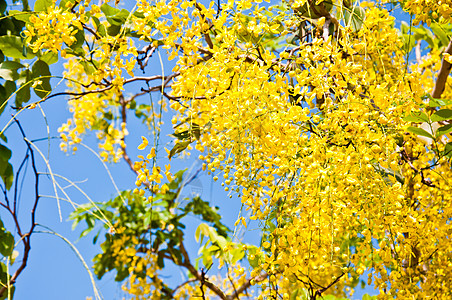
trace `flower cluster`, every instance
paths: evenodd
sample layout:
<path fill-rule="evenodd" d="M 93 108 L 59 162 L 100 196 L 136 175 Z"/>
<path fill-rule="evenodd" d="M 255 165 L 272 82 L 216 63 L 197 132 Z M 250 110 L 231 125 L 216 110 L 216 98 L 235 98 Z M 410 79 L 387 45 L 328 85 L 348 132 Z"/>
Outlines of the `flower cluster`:
<path fill-rule="evenodd" d="M 69 46 L 76 42 L 76 34 L 79 30 L 83 30 L 81 22 L 77 15 L 73 13 L 54 6 L 50 6 L 47 11 L 41 12 L 36 15 L 30 15 L 30 24 L 27 24 L 27 29 L 23 32 L 33 52 L 38 52 L 39 50 L 48 49 L 57 54 L 62 48 L 63 43 Z"/>
<path fill-rule="evenodd" d="M 405 117 L 413 111 L 425 110 L 425 92 L 431 90 L 441 64 L 440 52 L 435 49 L 412 65 L 408 63 L 403 40 L 389 12 L 376 3 L 364 2 L 359 8 L 364 17 L 356 18 L 338 12 L 340 7 L 327 7 L 327 1 L 316 1 L 315 5 L 322 5 L 323 13 L 343 17 L 342 21 L 304 15 L 304 6 L 314 1 L 291 1 L 290 7 L 282 5 L 276 10 L 248 0 L 229 1 L 216 10 L 213 2 L 208 6 L 188 0 L 151 1 L 138 0 L 136 12 L 125 17 L 121 10 L 109 9 L 107 21 L 93 18 L 93 36 L 87 38 L 89 46 L 83 48 L 83 54 L 68 51 L 65 78 L 74 97 L 68 101 L 73 117 L 60 129 L 64 150 L 75 146 L 88 130 L 97 130 L 102 159 L 116 161 L 125 154 L 126 118 L 128 109 L 133 109 L 153 131 L 154 145 L 146 156 L 140 155 L 135 163 L 129 163 L 137 174 L 135 195 L 142 197 L 148 192 L 169 195 L 165 179 L 172 181 L 169 164 L 163 169 L 156 152 L 165 104 L 162 95 L 156 111 L 153 103 L 139 107 L 134 99 L 144 93 L 160 92 L 171 101 L 172 120 L 178 140 L 169 156 L 196 148 L 206 170 L 216 180 L 222 178 L 222 184 L 231 197 L 236 195 L 250 217 L 241 216 L 235 226 L 258 220 L 265 235 L 261 248 L 251 255 L 260 262 L 249 274 L 256 279 L 264 271 L 269 277 L 260 281 L 261 291 L 260 298 L 273 297 L 278 290 L 286 300 L 294 295 L 291 291 L 333 286 L 327 292 L 338 296 L 351 295 L 358 280 L 367 272 L 367 284 L 376 286 L 383 298 L 421 298 L 452 293 L 450 243 L 452 209 L 450 187 L 452 172 L 445 151 L 450 135 L 424 142 L 405 130 L 409 127 L 422 133 L 416 124 L 408 123 Z M 54 8 L 34 16 L 26 33 L 33 49 L 61 50 L 62 42 L 71 45 L 80 26 L 73 15 Z M 450 19 L 452 11 L 448 1 L 409 0 L 403 7 L 416 15 L 415 22 Z M 142 68 L 158 47 L 167 51 L 169 60 L 177 60 L 171 76 L 133 77 L 137 60 Z M 150 294 L 158 298 L 162 282 L 155 276 L 137 277 L 131 272 L 128 293 L 144 298 Z M 140 80 L 147 83 L 147 88 L 129 98 L 124 95 L 126 84 Z M 122 249 L 117 245 L 118 263 L 125 264 L 136 257 L 133 249 Z M 154 255 L 133 262 L 133 268 L 140 270 L 147 264 L 156 272 Z M 195 296 L 194 287 L 188 284 L 177 293 L 179 298 Z M 238 283 L 244 283 L 243 269 L 238 268 L 234 275 Z M 51 14 L 61 15 L 50 22 L 52 29 L 44 24 Z M 149 143 L 145 137 L 138 150 L 145 150 Z M 100 15 L 98 6 L 92 6 L 93 16 Z M 139 52 L 134 43 L 147 43 Z M 162 81 L 153 87 L 149 83 L 156 78 Z M 443 94 L 446 98 L 452 97 L 450 89 Z M 122 19 L 119 29 L 112 25 Z M 223 285 L 225 291 L 232 287 Z"/>
<path fill-rule="evenodd" d="M 448 0 L 436 1 L 438 0 L 409 0 L 404 3 L 404 9 L 414 15 L 415 15 L 414 24 L 415 26 L 420 22 L 426 22 L 430 27 L 432 20 L 439 21 L 437 20 L 448 22 L 452 15 L 452 1 Z"/>

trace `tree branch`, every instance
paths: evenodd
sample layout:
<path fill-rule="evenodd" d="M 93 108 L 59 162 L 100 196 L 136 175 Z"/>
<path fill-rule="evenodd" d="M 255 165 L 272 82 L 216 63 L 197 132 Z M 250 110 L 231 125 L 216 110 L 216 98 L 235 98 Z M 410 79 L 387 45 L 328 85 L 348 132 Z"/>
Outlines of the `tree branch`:
<path fill-rule="evenodd" d="M 211 290 L 223 300 L 228 300 L 228 297 L 215 285 L 202 276 L 191 263 L 187 252 L 183 244 L 183 241 L 181 237 L 180 240 L 180 250 L 184 258 L 184 261 L 179 264 L 180 265 L 186 267 L 195 278 L 200 281 L 203 281 L 203 284 L 209 288 Z"/>
<path fill-rule="evenodd" d="M 21 133 L 27 146 L 31 160 L 33 172 L 35 175 L 35 198 L 34 203 L 32 207 L 31 214 L 31 223 L 30 228 L 27 233 L 22 233 L 20 225 L 18 221 L 16 211 L 11 209 L 11 207 L 2 204 L 8 211 L 11 215 L 15 223 L 16 229 L 23 243 L 24 247 L 24 252 L 21 264 L 11 277 L 8 285 L 3 286 L 0 290 L 0 297 L 7 291 L 9 286 L 15 283 L 16 280 L 21 273 L 26 268 L 31 248 L 30 239 L 36 225 L 35 217 L 36 211 L 40 197 L 39 194 L 39 174 L 37 170 L 36 163 L 33 150 L 29 143 L 26 139 L 25 140 L 26 136 L 22 127 L 17 119 L 13 117 L 18 126 Z M 27 155 L 25 159 L 28 159 L 28 155 Z"/>
<path fill-rule="evenodd" d="M 449 75 L 452 65 L 443 58 L 439 73 L 432 93 L 432 97 L 435 98 L 441 98 L 441 96 L 444 91 L 447 79 Z M 447 53 L 452 55 L 452 40 L 451 40 L 443 53 L 443 54 Z"/>
<path fill-rule="evenodd" d="M 250 278 L 235 291 L 234 292 L 232 295 L 227 296 L 227 299 L 230 300 L 234 299 L 238 299 L 238 296 L 251 286 L 251 282 L 254 280 L 256 282 L 260 282 L 264 280 L 268 277 L 268 273 L 264 273 L 255 277 Z"/>

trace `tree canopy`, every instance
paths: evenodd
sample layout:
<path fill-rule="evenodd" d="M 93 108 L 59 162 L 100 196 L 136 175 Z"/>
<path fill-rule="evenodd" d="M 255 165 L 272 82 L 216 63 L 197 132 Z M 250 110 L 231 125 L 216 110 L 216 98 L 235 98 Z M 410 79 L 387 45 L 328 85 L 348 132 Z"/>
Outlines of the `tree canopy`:
<path fill-rule="evenodd" d="M 22 112 L 66 99 L 71 116 L 58 130 L 58 142 L 61 150 L 75 156 L 85 136 L 94 131 L 102 161 L 127 164 L 136 183 L 106 202 L 77 203 L 70 217 L 74 224 L 85 223 L 82 239 L 95 228 L 101 228 L 93 240 L 102 244 L 94 259 L 93 273 L 99 278 L 112 271 L 131 299 L 351 299 L 358 284 L 376 289 L 378 296 L 365 295 L 363 299 L 450 299 L 452 295 L 452 195 L 450 185 L 452 178 L 452 93 L 450 77 L 452 58 L 452 1 L 410 0 L 395 1 L 287 0 L 276 3 L 246 0 L 211 1 L 183 0 L 141 0 L 92 3 L 88 0 L 38 0 L 34 3 L 0 0 L 0 99 L 2 114 L 0 161 L 2 220 L 12 220 L 7 227 L 0 221 L 0 299 L 12 299 L 15 285 L 27 264 L 34 232 L 41 222 L 37 218 L 42 180 L 50 180 L 56 194 L 67 196 L 58 176 L 48 168 L 40 171 L 37 160 L 46 160 L 38 145 L 29 139 L 21 123 Z M 231 196 L 221 201 L 238 203 L 243 208 L 232 229 L 225 225 L 221 211 L 200 197 L 181 197 L 181 189 L 198 176 L 174 167 L 175 160 L 193 155 L 203 162 L 200 171 L 209 174 Z M 35 185 L 23 187 L 34 191 L 34 199 L 28 199 L 31 221 L 27 228 L 17 213 L 16 200 L 22 190 L 18 184 L 28 163 Z M 5 136 L 12 125 L 20 128 L 26 153 L 21 165 L 10 164 L 12 150 Z M 186 229 L 186 216 L 196 216 L 200 222 L 194 234 L 199 247 L 197 257 L 189 254 L 185 241 L 192 232 Z M 238 238 L 235 232 L 256 223 L 262 240 L 257 245 Z M 162 274 L 170 267 L 178 267 L 187 277 L 179 282 L 169 281 Z M 138 119 L 149 132 L 143 136 L 135 134 L 129 119 Z M 208 268 L 220 268 L 218 275 Z M 101 297 L 94 286 L 94 298 Z M 141 144 L 134 150 L 128 144 Z"/>

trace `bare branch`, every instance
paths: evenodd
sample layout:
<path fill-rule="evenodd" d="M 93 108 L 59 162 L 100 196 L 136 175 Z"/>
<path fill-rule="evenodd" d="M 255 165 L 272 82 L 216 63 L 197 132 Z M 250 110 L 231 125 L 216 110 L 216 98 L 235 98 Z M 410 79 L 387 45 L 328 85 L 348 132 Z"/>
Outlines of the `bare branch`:
<path fill-rule="evenodd" d="M 31 160 L 33 172 L 35 175 L 35 197 L 31 212 L 31 223 L 30 228 L 27 233 L 22 233 L 20 225 L 18 221 L 16 211 L 11 209 L 12 208 L 3 204 L 1 205 L 6 208 L 11 215 L 13 219 L 18 233 L 24 246 L 24 252 L 21 264 L 11 277 L 9 283 L 14 284 L 16 280 L 21 273 L 26 268 L 31 248 L 30 241 L 31 236 L 37 224 L 35 220 L 36 210 L 40 199 L 39 192 L 39 174 L 37 170 L 36 163 L 33 150 L 29 142 L 25 140 L 26 136 L 22 127 L 17 119 L 13 117 L 26 143 Z M 0 290 L 0 297 L 7 291 L 9 285 L 5 285 Z M 25 159 L 29 159 L 27 155 Z"/>
<path fill-rule="evenodd" d="M 447 79 L 449 75 L 452 65 L 443 58 L 439 73 L 432 93 L 432 97 L 435 98 L 441 98 L 441 96 L 444 91 Z M 443 53 L 443 54 L 447 53 L 452 55 L 452 40 L 451 40 Z"/>

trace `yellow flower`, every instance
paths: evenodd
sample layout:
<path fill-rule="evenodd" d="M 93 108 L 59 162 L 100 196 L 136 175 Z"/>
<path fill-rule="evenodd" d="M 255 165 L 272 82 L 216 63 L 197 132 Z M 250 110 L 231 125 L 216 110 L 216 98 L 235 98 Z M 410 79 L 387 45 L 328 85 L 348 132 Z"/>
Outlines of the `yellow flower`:
<path fill-rule="evenodd" d="M 139 150 L 143 150 L 147 147 L 148 143 L 148 141 L 143 135 L 142 138 L 142 142 L 138 147 Z"/>

